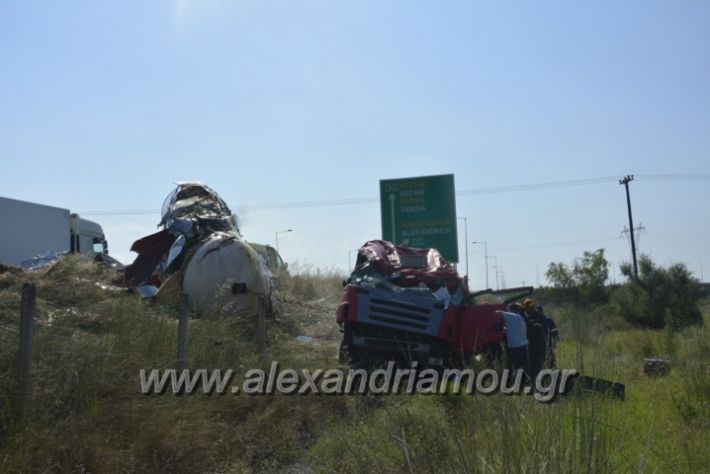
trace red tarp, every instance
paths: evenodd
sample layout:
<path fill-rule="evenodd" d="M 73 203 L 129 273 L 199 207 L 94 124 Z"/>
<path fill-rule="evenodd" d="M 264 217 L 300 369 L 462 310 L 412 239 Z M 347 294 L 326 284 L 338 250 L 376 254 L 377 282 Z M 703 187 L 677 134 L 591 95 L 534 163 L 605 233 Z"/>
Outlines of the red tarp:
<path fill-rule="evenodd" d="M 130 250 L 139 254 L 132 264 L 126 267 L 125 274 L 125 282 L 126 286 L 131 287 L 137 286 L 148 280 L 163 256 L 168 252 L 176 237 L 165 230 L 160 231 L 142 238 L 134 242 Z"/>

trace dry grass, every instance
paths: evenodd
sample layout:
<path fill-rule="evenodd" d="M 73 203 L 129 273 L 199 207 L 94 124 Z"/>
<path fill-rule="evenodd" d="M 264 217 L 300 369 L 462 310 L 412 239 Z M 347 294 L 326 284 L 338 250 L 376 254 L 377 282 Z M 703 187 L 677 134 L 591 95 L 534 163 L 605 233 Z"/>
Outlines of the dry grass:
<path fill-rule="evenodd" d="M 116 276 L 80 259 L 69 258 L 50 268 L 30 273 L 0 273 L 0 440 L 0 472 L 238 472 L 255 470 L 270 471 L 296 462 L 302 450 L 312 443 L 331 418 L 342 417 L 351 401 L 341 398 L 222 396 L 144 396 L 139 393 L 138 370 L 142 368 L 169 368 L 175 366 L 177 325 L 174 312 L 138 300 L 135 295 L 101 288 L 96 282 L 109 283 Z M 324 321 L 332 315 L 314 310 L 337 285 L 330 276 L 288 279 L 278 293 L 289 301 L 300 301 L 308 307 L 282 302 L 282 313 L 268 325 L 271 356 L 293 367 L 333 364 L 336 344 L 335 334 L 324 329 Z M 254 320 L 223 316 L 190 321 L 189 367 L 238 368 L 262 366 L 255 357 Z M 32 404 L 20 419 L 15 394 L 20 290 L 25 281 L 36 281 L 38 297 L 34 355 Z M 295 337 L 302 333 L 317 336 L 311 344 L 300 343 Z M 295 289 L 309 293 L 307 298 L 292 293 Z"/>

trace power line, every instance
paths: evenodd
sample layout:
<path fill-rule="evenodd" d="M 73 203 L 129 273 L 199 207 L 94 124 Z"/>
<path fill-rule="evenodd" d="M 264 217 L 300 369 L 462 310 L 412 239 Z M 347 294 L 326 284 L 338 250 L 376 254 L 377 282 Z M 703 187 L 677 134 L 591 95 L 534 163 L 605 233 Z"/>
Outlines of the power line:
<path fill-rule="evenodd" d="M 697 173 L 695 174 L 647 174 L 635 175 L 636 179 L 644 181 L 663 181 L 670 182 L 703 181 L 710 180 L 710 173 Z"/>
<path fill-rule="evenodd" d="M 601 177 L 526 184 L 467 189 L 456 192 L 456 196 L 466 196 L 528 191 L 609 183 L 618 181 L 618 176 Z M 260 210 L 336 206 L 379 203 L 379 197 L 360 197 L 358 198 L 348 198 L 305 201 L 245 204 L 236 208 L 245 210 Z M 637 179 L 645 181 L 701 181 L 710 180 L 710 174 L 656 174 L 636 175 Z M 78 214 L 88 216 L 95 215 L 157 215 L 161 211 L 157 209 L 129 209 L 127 210 L 96 210 L 80 212 Z"/>
<path fill-rule="evenodd" d="M 600 178 L 593 178 L 528 184 L 470 189 L 457 192 L 458 196 L 476 195 L 525 191 L 549 188 L 576 186 L 613 182 L 617 177 L 602 177 Z M 246 204 L 237 207 L 246 210 L 258 210 L 334 206 L 376 203 L 380 201 L 378 197 L 361 197 L 359 198 L 349 198 L 325 200 Z M 135 210 L 97 210 L 80 212 L 79 214 L 87 216 L 94 215 L 125 215 L 160 214 L 158 209 L 137 209 Z"/>
<path fill-rule="evenodd" d="M 332 206 L 374 203 L 380 202 L 378 197 L 363 197 L 361 198 L 350 198 L 327 200 L 304 201 L 296 202 L 259 203 L 249 204 L 238 206 L 240 208 L 248 210 L 276 209 L 287 208 L 313 207 Z"/>
<path fill-rule="evenodd" d="M 614 176 L 609 177 L 589 178 L 585 179 L 558 181 L 519 185 L 501 186 L 463 190 L 456 192 L 456 196 L 463 196 L 525 191 L 549 188 L 577 186 L 603 183 L 616 181 L 618 177 Z M 282 208 L 307 207 L 356 204 L 371 203 L 375 203 L 379 202 L 379 197 L 363 197 L 358 198 L 327 200 L 254 204 L 247 204 L 239 207 L 249 210 L 254 209 L 269 209 Z"/>
<path fill-rule="evenodd" d="M 705 242 L 698 240 L 687 239 L 686 237 L 670 236 L 666 236 L 655 234 L 650 233 L 646 233 L 648 239 L 654 240 L 655 242 L 659 242 L 675 246 L 680 243 L 686 246 L 691 246 L 707 248 L 707 242 Z"/>
<path fill-rule="evenodd" d="M 157 209 L 135 209 L 131 210 L 109 210 L 103 211 L 99 210 L 79 212 L 79 214 L 83 216 L 100 215 L 123 215 L 160 214 L 161 211 Z"/>
<path fill-rule="evenodd" d="M 578 186 L 614 182 L 619 178 L 615 176 L 603 177 L 561 181 L 547 182 L 530 184 L 516 185 L 498 187 L 480 188 L 460 191 L 455 194 L 460 196 L 471 195 L 492 194 L 495 193 L 516 192 L 543 189 Z"/>
<path fill-rule="evenodd" d="M 560 242 L 552 243 L 528 245 L 519 247 L 507 248 L 502 249 L 498 249 L 497 252 L 502 253 L 526 250 L 535 249 L 551 248 L 555 248 L 563 246 L 568 246 L 592 243 L 606 242 L 611 241 L 617 241 L 620 239 L 617 237 L 607 237 L 609 238 L 588 239 L 584 240 Z"/>

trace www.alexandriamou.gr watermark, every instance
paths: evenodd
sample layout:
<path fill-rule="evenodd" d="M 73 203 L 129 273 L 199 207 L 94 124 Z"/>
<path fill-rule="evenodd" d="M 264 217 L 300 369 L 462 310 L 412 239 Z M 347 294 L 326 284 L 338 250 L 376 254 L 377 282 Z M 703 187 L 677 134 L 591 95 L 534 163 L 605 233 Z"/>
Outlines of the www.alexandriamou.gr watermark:
<path fill-rule="evenodd" d="M 268 370 L 254 368 L 245 372 L 242 382 L 234 383 L 237 374 L 231 369 L 198 369 L 194 370 L 156 369 L 139 371 L 140 391 L 144 394 L 202 394 L 292 395 L 318 394 L 333 395 L 396 394 L 470 394 L 479 393 L 485 395 L 500 393 L 512 395 L 531 394 L 539 401 L 548 402 L 564 392 L 569 379 L 577 375 L 577 370 L 544 369 L 540 372 L 532 383 L 527 383 L 523 371 L 483 369 L 477 372 L 472 369 L 449 369 L 437 370 L 429 368 L 419 369 L 417 361 L 408 368 L 396 368 L 394 362 L 390 362 L 387 367 L 368 371 L 364 369 L 304 369 L 280 368 L 278 362 L 273 361 Z"/>

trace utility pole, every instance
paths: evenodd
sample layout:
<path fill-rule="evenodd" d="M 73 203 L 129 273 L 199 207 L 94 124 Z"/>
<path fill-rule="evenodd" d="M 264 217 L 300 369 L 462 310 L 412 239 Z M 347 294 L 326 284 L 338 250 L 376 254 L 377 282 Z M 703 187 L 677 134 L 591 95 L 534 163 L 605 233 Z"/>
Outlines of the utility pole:
<path fill-rule="evenodd" d="M 284 233 L 292 232 L 294 230 L 292 229 L 288 229 L 286 230 L 275 232 L 276 248 L 277 253 L 279 250 L 278 235 Z"/>
<path fill-rule="evenodd" d="M 488 259 L 489 259 L 487 251 L 487 242 L 481 241 L 474 241 L 471 243 L 476 244 L 482 244 L 484 245 L 485 267 L 486 289 L 490 288 L 489 284 L 488 271 Z"/>
<path fill-rule="evenodd" d="M 465 265 L 466 271 L 466 275 L 468 279 L 469 277 L 469 265 L 468 260 L 469 262 L 468 253 L 468 246 L 467 225 L 467 218 L 465 217 L 459 217 L 456 219 L 462 219 L 464 222 L 465 228 L 464 226 L 465 234 L 465 251 L 466 267 Z"/>
<path fill-rule="evenodd" d="M 540 263 L 536 263 L 536 285 L 539 289 L 540 285 Z"/>
<path fill-rule="evenodd" d="M 698 259 L 698 261 L 700 265 L 700 269 L 701 283 L 705 282 L 704 281 L 703 268 L 703 263 L 701 259 Z"/>
<path fill-rule="evenodd" d="M 625 186 L 626 195 L 627 199 L 627 204 L 629 220 L 629 225 L 631 242 L 632 254 L 634 273 L 634 279 L 638 280 L 638 266 L 637 261 L 633 222 L 631 205 L 629 187 L 629 182 L 634 179 L 633 175 L 626 175 L 623 179 L 619 180 L 619 184 Z"/>

